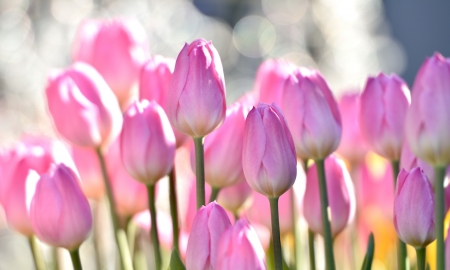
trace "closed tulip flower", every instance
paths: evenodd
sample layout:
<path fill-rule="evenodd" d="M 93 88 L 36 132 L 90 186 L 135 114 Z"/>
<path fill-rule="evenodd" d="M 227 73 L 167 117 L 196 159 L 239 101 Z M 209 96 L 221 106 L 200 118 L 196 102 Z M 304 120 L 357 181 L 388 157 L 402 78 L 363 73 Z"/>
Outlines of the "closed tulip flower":
<path fill-rule="evenodd" d="M 186 250 L 186 270 L 203 270 L 216 269 L 217 261 L 217 251 L 221 237 L 225 230 L 232 226 L 225 211 L 221 206 L 214 202 L 213 202 L 205 206 L 203 206 L 197 213 L 194 219 Z"/>
<path fill-rule="evenodd" d="M 285 87 L 282 104 L 282 108 L 285 115 L 293 136 L 297 156 L 301 159 L 323 159 L 336 150 L 340 142 L 342 129 L 341 124 L 341 118 L 337 104 L 326 82 L 318 71 L 299 67 L 289 79 Z"/>
<path fill-rule="evenodd" d="M 337 236 L 353 219 L 356 207 L 354 189 L 350 176 L 343 161 L 335 156 L 330 156 L 325 161 L 325 167 L 327 190 L 329 202 L 329 206 L 331 211 L 330 216 L 331 230 L 333 237 Z M 303 204 L 303 213 L 310 229 L 319 234 L 323 234 L 322 222 L 320 206 L 319 185 L 319 181 L 317 173 L 316 163 L 308 169 L 306 187 Z"/>
<path fill-rule="evenodd" d="M 172 129 L 163 109 L 154 101 L 149 102 L 146 100 L 132 104 L 125 114 L 123 127 L 120 139 L 120 144 L 122 160 L 125 167 L 129 174 L 135 179 L 147 185 L 153 185 L 161 178 L 168 174 L 173 167 L 175 152 L 175 138 Z"/>
<path fill-rule="evenodd" d="M 244 209 L 249 207 L 252 196 L 252 190 L 244 178 L 239 183 L 222 189 L 219 194 L 217 199 L 218 203 L 226 209 L 232 212 L 237 214 Z M 267 203 L 267 199 L 263 200 Z"/>
<path fill-rule="evenodd" d="M 81 184 L 82 189 L 86 197 L 96 200 L 101 200 L 105 192 L 105 188 L 102 174 L 98 158 L 94 150 L 90 148 L 85 148 L 73 146 L 72 149 L 72 156 L 80 176 Z"/>
<path fill-rule="evenodd" d="M 425 173 L 419 167 L 415 167 L 409 172 L 402 170 L 399 175 L 397 181 L 397 185 L 394 202 L 394 225 L 400 239 L 406 243 L 417 248 L 426 246 L 435 240 L 436 236 L 434 208 L 435 204 L 433 189 Z"/>
<path fill-rule="evenodd" d="M 406 140 L 405 140 L 403 144 L 402 149 L 400 161 L 400 169 L 403 169 L 407 171 L 411 171 L 412 169 L 416 167 L 420 167 L 424 172 L 430 181 L 431 184 L 434 188 L 435 177 L 435 173 L 433 168 L 427 163 L 420 159 L 415 156 Z"/>
<path fill-rule="evenodd" d="M 291 134 L 282 112 L 273 102 L 272 105 L 261 103 L 256 108 L 254 107 L 248 114 L 245 125 L 244 137 L 243 154 L 242 159 L 245 178 L 252 189 L 270 198 L 277 198 L 287 191 L 294 183 L 297 174 L 295 150 Z"/>
<path fill-rule="evenodd" d="M 450 125 L 450 94 L 450 61 L 437 52 L 432 57 L 428 58 L 421 66 L 415 80 L 412 91 L 412 101 L 406 117 L 406 133 L 409 145 L 414 153 L 421 159 L 433 166 L 445 166 L 450 164 Z"/>
<path fill-rule="evenodd" d="M 54 168 L 54 173 L 42 175 L 37 185 L 35 194 L 31 202 L 30 211 L 30 216 L 33 228 L 39 238 L 43 241 L 55 247 L 62 247 L 71 250 L 77 249 L 88 236 L 92 226 L 92 216 L 89 204 L 80 187 L 76 174 L 68 167 L 63 164 L 61 164 Z"/>
<path fill-rule="evenodd" d="M 101 76 L 95 69 L 88 65 L 83 63 L 76 63 L 64 71 L 51 75 L 46 89 L 47 102 L 49 110 L 57 130 L 66 139 L 72 144 L 83 147 L 91 147 L 95 148 L 102 147 L 112 142 L 119 133 L 122 123 L 122 116 L 116 99 L 111 90 Z"/>
<path fill-rule="evenodd" d="M 243 104 L 237 103 L 228 108 L 226 119 L 222 126 L 217 129 L 207 136 L 204 141 L 205 181 L 214 188 L 220 188 L 236 184 L 244 179 L 242 165 L 242 155 L 245 120 L 249 109 Z M 195 150 L 193 146 L 191 149 L 191 166 L 193 171 L 195 171 Z"/>
<path fill-rule="evenodd" d="M 281 104 L 284 90 L 287 81 L 289 77 L 295 69 L 295 65 L 287 61 L 279 59 L 270 59 L 263 62 L 260 66 L 257 73 L 255 82 L 254 91 L 259 94 L 259 101 L 270 104 L 272 103 Z"/>
<path fill-rule="evenodd" d="M 91 65 L 102 75 L 117 97 L 121 104 L 124 104 L 130 97 L 133 87 L 137 85 L 141 68 L 148 55 L 148 48 L 147 39 L 145 31 L 138 21 L 130 19 L 116 19 L 114 20 L 87 20 L 81 24 L 76 34 L 72 51 L 72 56 L 74 61 L 81 61 Z"/>
<path fill-rule="evenodd" d="M 391 161 L 396 161 L 400 159 L 402 145 L 404 137 L 404 127 L 406 115 L 411 100 L 409 90 L 405 82 L 395 74 L 388 76 L 382 73 L 377 76 L 368 78 L 365 88 L 360 99 L 360 124 L 361 132 L 365 140 L 373 151 Z"/>
<path fill-rule="evenodd" d="M 221 125 L 225 118 L 226 110 L 225 85 L 222 64 L 218 53 L 212 44 L 202 39 L 194 40 L 191 44 L 186 44 L 179 54 L 176 61 L 175 68 L 170 88 L 170 93 L 167 102 L 167 114 L 172 125 L 177 130 L 194 138 L 201 138 L 208 134 Z"/>
<path fill-rule="evenodd" d="M 217 257 L 217 263 L 216 270 L 244 270 L 248 269 L 257 270 L 266 270 L 265 257 L 265 253 L 256 233 L 252 226 L 244 219 L 240 219 L 231 227 L 226 230 L 222 235 L 219 242 Z"/>

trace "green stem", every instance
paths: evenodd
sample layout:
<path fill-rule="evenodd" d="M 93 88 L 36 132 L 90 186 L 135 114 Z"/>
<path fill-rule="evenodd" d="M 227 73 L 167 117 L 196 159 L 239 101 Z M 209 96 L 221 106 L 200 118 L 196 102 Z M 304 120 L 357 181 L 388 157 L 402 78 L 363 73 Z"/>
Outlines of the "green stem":
<path fill-rule="evenodd" d="M 133 221 L 131 217 L 127 217 L 125 223 L 125 228 L 126 228 L 128 244 L 131 258 L 135 257 L 134 256 L 134 251 L 136 243 L 136 232 L 137 228 Z"/>
<path fill-rule="evenodd" d="M 155 267 L 156 270 L 161 270 L 162 268 L 162 259 L 160 251 L 160 247 L 158 234 L 157 221 L 157 217 L 155 205 L 155 186 L 153 185 L 147 185 L 148 197 L 149 208 L 151 216 L 151 239 L 153 246 L 154 253 Z"/>
<path fill-rule="evenodd" d="M 169 174 L 169 189 L 170 211 L 172 220 L 173 242 L 173 246 L 179 253 L 179 230 L 178 211 L 177 198 L 176 183 L 176 179 L 175 164 L 174 166 Z"/>
<path fill-rule="evenodd" d="M 33 235 L 29 237 L 28 240 L 33 257 L 34 262 L 37 270 L 45 270 L 45 263 L 44 261 L 42 252 L 35 236 Z"/>
<path fill-rule="evenodd" d="M 94 218 L 93 227 L 93 242 L 94 246 L 95 256 L 96 265 L 97 269 L 103 269 L 102 264 L 102 257 L 100 252 L 101 248 L 101 244 L 99 223 L 101 222 L 100 207 L 100 201 L 101 203 L 100 199 L 94 206 L 93 213 L 93 220 Z"/>
<path fill-rule="evenodd" d="M 435 206 L 436 242 L 437 243 L 436 248 L 436 257 L 437 255 L 436 264 L 438 270 L 445 269 L 444 237 L 444 215 L 445 217 L 444 208 L 445 204 L 444 191 L 444 181 L 446 169 L 445 167 L 435 166 Z"/>
<path fill-rule="evenodd" d="M 204 149 L 203 145 L 204 143 L 204 139 L 203 137 L 201 138 L 194 138 L 195 149 L 196 163 L 196 192 L 197 206 L 197 210 L 201 208 L 201 206 L 205 205 L 205 181 L 204 158 Z"/>
<path fill-rule="evenodd" d="M 407 267 L 407 253 L 406 244 L 399 238 L 397 238 L 397 254 L 398 266 L 398 270 L 405 270 Z M 399 162 L 398 160 L 396 161 L 391 161 L 393 173 L 394 185 L 394 193 L 396 189 L 397 178 L 399 173 Z"/>
<path fill-rule="evenodd" d="M 417 270 L 425 270 L 426 262 L 426 248 L 424 247 L 420 248 L 416 248 L 417 260 Z"/>
<path fill-rule="evenodd" d="M 221 189 L 221 188 L 216 187 L 212 187 L 212 191 L 209 199 L 209 202 L 213 202 L 213 201 L 217 200 L 218 195 Z"/>
<path fill-rule="evenodd" d="M 298 218 L 297 213 L 297 208 L 295 192 L 293 187 L 291 187 L 291 212 L 292 218 L 293 234 L 294 240 L 292 262 L 291 268 L 296 270 L 297 268 L 297 253 L 298 241 L 297 218 Z"/>
<path fill-rule="evenodd" d="M 80 258 L 79 254 L 79 250 L 77 247 L 77 249 L 70 251 L 70 254 L 74 270 L 82 270 L 82 267 Z"/>
<path fill-rule="evenodd" d="M 273 247 L 274 257 L 274 262 L 275 270 L 282 270 L 282 253 L 281 249 L 280 232 L 279 222 L 278 203 L 278 197 L 274 198 L 269 198 L 271 214 L 272 234 Z"/>
<path fill-rule="evenodd" d="M 107 172 L 105 160 L 100 148 L 97 148 L 96 151 L 98 157 L 102 172 L 104 183 L 106 189 L 107 195 L 109 202 L 109 206 L 112 223 L 114 231 L 114 235 L 117 246 L 119 250 L 119 256 L 122 268 L 122 269 L 127 270 L 133 269 L 132 262 L 128 247 L 128 244 L 126 240 L 126 235 L 124 231 L 120 229 L 119 225 L 119 221 L 116 213 L 115 202 L 109 177 Z"/>
<path fill-rule="evenodd" d="M 325 171 L 325 164 L 324 159 L 315 160 L 319 180 L 319 184 L 321 205 L 321 213 L 323 232 L 325 252 L 326 262 L 326 270 L 335 270 L 335 263 L 333 249 L 333 241 L 331 232 L 330 217 L 331 211 L 329 207 L 327 192 L 326 178 Z"/>
<path fill-rule="evenodd" d="M 303 168 L 305 173 L 307 173 L 308 169 L 308 165 L 309 159 L 304 159 L 303 162 Z"/>
<path fill-rule="evenodd" d="M 312 230 L 308 229 L 308 240 L 309 254 L 310 270 L 314 270 L 316 269 L 315 260 L 315 253 L 314 242 L 315 234 Z"/>

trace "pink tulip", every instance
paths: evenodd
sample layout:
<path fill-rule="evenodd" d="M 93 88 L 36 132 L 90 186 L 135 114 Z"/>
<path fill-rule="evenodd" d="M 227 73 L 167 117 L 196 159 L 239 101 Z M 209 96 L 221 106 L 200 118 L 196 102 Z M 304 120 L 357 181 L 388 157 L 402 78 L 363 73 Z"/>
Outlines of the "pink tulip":
<path fill-rule="evenodd" d="M 122 123 L 122 116 L 116 99 L 110 89 L 101 76 L 95 69 L 88 65 L 83 63 L 76 63 L 69 68 L 50 77 L 46 90 L 47 101 L 49 110 L 53 118 L 54 123 L 59 133 L 71 143 L 78 146 L 96 148 L 107 145 L 119 134 Z"/>
<path fill-rule="evenodd" d="M 85 148 L 73 146 L 72 149 L 72 156 L 75 163 L 77 169 L 80 175 L 81 185 L 83 191 L 86 197 L 96 200 L 100 200 L 104 196 L 105 190 L 102 173 L 97 155 L 93 148 Z"/>
<path fill-rule="evenodd" d="M 399 160 L 404 136 L 404 126 L 406 114 L 411 100 L 409 90 L 405 82 L 399 77 L 394 74 L 389 76 L 381 73 L 376 77 L 369 77 L 360 99 L 360 116 L 359 114 L 361 132 L 365 140 L 373 151 L 389 160 Z"/>
<path fill-rule="evenodd" d="M 265 253 L 256 233 L 252 226 L 244 219 L 240 219 L 235 224 L 235 225 L 227 229 L 222 235 L 220 239 L 217 254 L 217 263 L 216 270 L 242 270 L 246 269 L 259 270 L 266 270 L 265 257 Z"/>
<path fill-rule="evenodd" d="M 445 166 L 450 164 L 450 125 L 450 60 L 445 58 L 440 53 L 436 53 L 426 60 L 421 67 L 416 77 L 412 91 L 412 102 L 406 117 L 406 134 L 409 145 L 412 151 L 419 158 L 433 166 Z"/>
<path fill-rule="evenodd" d="M 125 167 L 129 174 L 135 179 L 147 185 L 153 185 L 161 178 L 168 174 L 173 167 L 175 152 L 175 137 L 164 110 L 154 101 L 148 102 L 146 99 L 141 102 L 136 102 L 125 112 L 123 128 L 120 138 L 120 144 L 122 160 Z"/>
<path fill-rule="evenodd" d="M 135 180 L 129 175 L 125 168 L 121 158 L 120 147 L 120 142 L 118 138 L 111 146 L 106 156 L 106 161 L 108 172 L 115 201 L 117 214 L 122 217 L 129 218 L 142 211 L 146 210 L 148 207 L 148 195 L 146 186 L 142 183 Z"/>
<path fill-rule="evenodd" d="M 220 239 L 224 231 L 230 227 L 231 225 L 230 221 L 225 211 L 221 206 L 214 202 L 212 202 L 206 206 L 202 206 L 198 212 L 194 220 L 188 242 L 186 254 L 186 270 L 204 270 L 215 269 L 217 264 L 217 251 Z"/>
<path fill-rule="evenodd" d="M 240 183 L 230 186 L 224 188 L 220 190 L 217 200 L 218 203 L 226 209 L 234 213 L 238 213 L 246 208 L 250 206 L 252 194 L 252 190 L 244 178 Z M 267 201 L 267 199 L 264 200 Z"/>
<path fill-rule="evenodd" d="M 282 100 L 283 93 L 287 83 L 288 79 L 295 69 L 295 65 L 287 61 L 279 59 L 270 59 L 263 62 L 260 66 L 257 73 L 255 82 L 254 91 L 259 93 L 259 101 L 270 104 L 272 103 L 281 104 Z"/>
<path fill-rule="evenodd" d="M 75 38 L 72 53 L 73 60 L 85 62 L 93 66 L 102 76 L 106 81 L 122 105 L 130 97 L 132 88 L 137 85 L 141 68 L 148 55 L 147 40 L 145 31 L 140 24 L 136 20 L 128 19 L 117 19 L 113 20 L 87 20 L 80 25 Z"/>
<path fill-rule="evenodd" d="M 9 225 L 17 231 L 26 236 L 34 234 L 29 215 L 29 204 L 34 193 L 35 186 L 41 175 L 49 171 L 53 163 L 54 164 L 64 163 L 74 169 L 73 162 L 68 151 L 62 143 L 53 141 L 47 138 L 41 137 L 27 137 L 17 144 L 11 149 L 6 151 L 2 156 L 2 166 L 0 169 L 2 173 L 2 188 L 0 191 L 0 199 L 5 211 L 6 217 Z"/>
<path fill-rule="evenodd" d="M 360 101 L 360 95 L 356 93 L 345 93 L 340 99 L 338 104 L 340 112 L 342 119 L 342 138 L 339 145 L 338 149 L 336 151 L 340 156 L 353 163 L 358 162 L 363 160 L 368 150 L 360 130 L 359 119 L 358 115 L 360 110 L 359 99 Z"/>
<path fill-rule="evenodd" d="M 254 190 L 268 197 L 279 197 L 289 189 L 294 183 L 297 174 L 295 150 L 291 134 L 283 114 L 279 108 L 273 103 L 271 105 L 260 103 L 257 108 L 253 107 L 247 117 L 245 126 L 243 152 L 242 160 L 244 173 L 248 183 Z"/>
<path fill-rule="evenodd" d="M 80 187 L 78 181 L 76 174 L 68 167 L 63 164 L 61 164 L 54 168 L 54 172 L 47 174 L 43 174 L 36 187 L 36 191 L 31 203 L 30 210 L 30 216 L 33 228 L 37 236 L 43 241 L 53 246 L 65 248 L 69 250 L 77 249 L 88 236 L 92 227 L 92 216 L 89 204 Z"/>
<path fill-rule="evenodd" d="M 245 179 L 243 175 L 242 162 L 243 136 L 244 138 L 245 119 L 249 109 L 241 103 L 236 103 L 227 110 L 226 119 L 222 126 L 211 133 L 204 139 L 204 145 L 205 181 L 213 187 L 220 188 L 236 184 Z M 191 166 L 193 171 L 195 171 L 195 149 L 191 146 Z"/>
<path fill-rule="evenodd" d="M 322 159 L 328 156 L 338 147 L 341 137 L 341 119 L 338 107 L 336 102 L 332 95 L 331 91 L 326 82 L 318 71 L 304 68 L 299 68 L 290 77 L 285 87 L 282 104 L 282 107 L 293 136 L 297 156 L 301 159 Z"/>
<path fill-rule="evenodd" d="M 403 169 L 400 173 L 397 180 L 397 185 L 394 202 L 394 225 L 400 239 L 404 242 L 417 248 L 426 246 L 435 240 L 436 236 L 434 207 L 435 207 L 434 193 L 431 184 L 423 171 L 418 166 L 409 172 Z"/>
<path fill-rule="evenodd" d="M 417 158 L 411 150 L 406 140 L 405 140 L 403 144 L 402 149 L 400 161 L 400 169 L 405 169 L 406 171 L 410 171 L 414 168 L 416 167 L 420 167 L 424 172 L 427 176 L 430 181 L 431 185 L 434 187 L 435 180 L 435 176 L 434 169 L 429 164 L 418 158 Z"/>
<path fill-rule="evenodd" d="M 225 118 L 226 110 L 225 87 L 222 64 L 218 53 L 212 44 L 202 39 L 194 40 L 191 44 L 186 44 L 179 54 L 177 58 L 174 72 L 169 92 L 170 92 L 167 102 L 167 114 L 173 127 L 179 131 L 189 135 L 194 138 L 201 138 L 208 134 L 221 125 Z"/>
<path fill-rule="evenodd" d="M 352 181 L 343 161 L 335 156 L 332 155 L 325 160 L 325 168 L 327 191 L 331 213 L 330 219 L 331 221 L 331 229 L 333 237 L 339 234 L 353 219 L 356 205 L 355 200 L 355 196 Z M 303 204 L 303 208 L 304 216 L 310 229 L 317 233 L 322 234 L 322 221 L 320 208 L 319 181 L 315 164 L 308 169 L 306 187 Z"/>

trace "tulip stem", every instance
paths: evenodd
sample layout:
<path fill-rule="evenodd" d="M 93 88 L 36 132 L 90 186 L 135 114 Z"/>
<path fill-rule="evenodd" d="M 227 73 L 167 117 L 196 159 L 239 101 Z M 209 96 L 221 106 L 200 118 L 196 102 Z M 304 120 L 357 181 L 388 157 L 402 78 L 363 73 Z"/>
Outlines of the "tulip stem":
<path fill-rule="evenodd" d="M 406 244 L 399 238 L 397 238 L 397 254 L 398 266 L 398 270 L 405 270 L 407 267 L 407 253 Z M 392 166 L 394 183 L 394 193 L 396 189 L 397 178 L 399 173 L 399 161 L 397 160 L 398 161 L 393 161 L 391 162 Z"/>
<path fill-rule="evenodd" d="M 274 198 L 269 198 L 271 214 L 272 236 L 273 247 L 274 257 L 274 262 L 275 270 L 282 270 L 282 253 L 281 249 L 280 232 L 279 222 L 278 203 L 278 197 Z"/>
<path fill-rule="evenodd" d="M 298 220 L 297 211 L 297 202 L 294 188 L 292 185 L 291 190 L 291 213 L 292 217 L 293 235 L 294 240 L 293 243 L 293 252 L 291 268 L 295 270 L 297 270 L 297 254 L 298 248 L 297 250 L 298 244 L 298 239 L 297 218 Z"/>
<path fill-rule="evenodd" d="M 416 248 L 417 260 L 417 269 L 420 270 L 425 270 L 426 262 L 426 248 L 424 247 L 420 247 L 422 248 Z"/>
<path fill-rule="evenodd" d="M 169 174 L 169 189 L 170 211 L 172 220 L 173 242 L 173 246 L 179 253 L 179 228 L 178 211 L 177 198 L 176 183 L 176 179 L 175 164 Z"/>
<path fill-rule="evenodd" d="M 309 254 L 310 270 L 314 270 L 316 269 L 315 260 L 315 251 L 314 244 L 315 234 L 312 230 L 308 229 L 308 240 Z"/>
<path fill-rule="evenodd" d="M 77 249 L 70 251 L 70 254 L 74 270 L 82 270 L 82 267 L 79 253 L 79 249 L 77 247 Z"/>
<path fill-rule="evenodd" d="M 319 184 L 321 205 L 321 213 L 323 232 L 325 250 L 326 262 L 326 270 L 335 270 L 335 263 L 333 249 L 333 241 L 331 231 L 330 219 L 331 211 L 328 201 L 326 179 L 325 168 L 325 164 L 324 159 L 315 160 L 319 180 Z"/>
<path fill-rule="evenodd" d="M 43 255 L 38 242 L 37 241 L 36 236 L 33 235 L 28 238 L 29 243 L 36 269 L 39 270 L 45 270 L 45 263 L 43 257 Z"/>
<path fill-rule="evenodd" d="M 209 202 L 213 202 L 213 201 L 217 200 L 218 195 L 221 189 L 221 188 L 216 187 L 212 187 L 212 191 L 209 199 Z"/>
<path fill-rule="evenodd" d="M 151 230 L 150 228 L 151 239 L 153 246 L 154 253 L 155 267 L 156 270 L 161 270 L 162 268 L 162 259 L 160 251 L 160 247 L 158 234 L 157 221 L 157 217 L 155 205 L 155 185 L 147 185 L 148 197 L 149 208 L 151 216 Z"/>
<path fill-rule="evenodd" d="M 196 165 L 196 194 L 197 206 L 197 210 L 201 208 L 205 203 L 205 180 L 204 157 L 204 138 L 202 137 L 200 138 L 194 138 L 195 149 Z"/>
<path fill-rule="evenodd" d="M 436 269 L 445 269 L 444 237 L 444 215 L 445 217 L 444 208 L 445 204 L 444 191 L 444 181 L 446 170 L 446 168 L 442 166 L 435 166 L 435 206 L 436 238 L 436 259 L 436 265 L 437 265 Z"/>
<path fill-rule="evenodd" d="M 119 251 L 119 256 L 122 268 L 122 269 L 127 270 L 133 269 L 132 259 L 129 251 L 126 237 L 126 233 L 119 227 L 119 221 L 116 213 L 115 203 L 115 199 L 114 199 L 110 180 L 107 172 L 105 160 L 100 148 L 97 148 L 96 151 L 98 157 L 102 172 L 105 187 L 106 187 L 107 196 L 109 201 L 109 206 L 112 222 L 114 233 L 115 240 Z"/>

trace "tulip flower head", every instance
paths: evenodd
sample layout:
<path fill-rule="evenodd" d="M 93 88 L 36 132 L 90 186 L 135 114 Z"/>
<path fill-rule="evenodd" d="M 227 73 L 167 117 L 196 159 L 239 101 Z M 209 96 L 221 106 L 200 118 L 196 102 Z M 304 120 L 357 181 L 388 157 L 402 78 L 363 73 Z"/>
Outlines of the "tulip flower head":
<path fill-rule="evenodd" d="M 103 176 L 101 170 L 99 161 L 96 153 L 94 149 L 90 148 L 85 148 L 73 146 L 72 149 L 72 156 L 75 163 L 77 169 L 80 175 L 81 185 L 83 191 L 86 197 L 97 200 L 100 200 L 103 196 L 105 192 L 105 188 L 103 180 Z"/>
<path fill-rule="evenodd" d="M 55 247 L 62 247 L 71 250 L 77 249 L 88 236 L 92 226 L 92 216 L 89 204 L 79 185 L 79 181 L 75 173 L 68 167 L 63 164 L 61 164 L 54 168 L 54 173 L 42 175 L 36 187 L 36 191 L 31 203 L 30 212 L 30 216 L 33 228 L 37 236 L 43 241 Z"/>
<path fill-rule="evenodd" d="M 430 181 L 431 184 L 434 188 L 435 178 L 435 173 L 433 167 L 432 167 L 427 163 L 415 156 L 406 140 L 406 138 L 403 144 L 400 161 L 400 169 L 404 169 L 407 171 L 411 171 L 411 170 L 416 167 L 420 167 L 422 171 L 423 170 L 427 177 Z"/>
<path fill-rule="evenodd" d="M 191 44 L 186 44 L 179 54 L 177 58 L 167 101 L 167 115 L 173 127 L 179 131 L 188 135 L 194 138 L 201 138 L 208 134 L 221 125 L 225 118 L 226 110 L 225 86 L 223 69 L 219 54 L 211 43 L 202 39 L 194 40 Z"/>
<path fill-rule="evenodd" d="M 372 150 L 376 153 L 390 160 L 400 160 L 401 149 L 404 138 L 404 128 L 406 115 L 411 99 L 409 90 L 405 82 L 399 77 L 394 74 L 389 76 L 381 73 L 378 76 L 369 78 L 360 99 L 360 123 L 361 133 Z"/>
<path fill-rule="evenodd" d="M 284 193 L 292 186 L 296 178 L 297 171 L 295 150 L 293 140 L 284 116 L 280 109 L 273 102 L 271 105 L 260 103 L 257 108 L 253 107 L 246 119 L 244 135 L 243 156 L 242 155 L 244 175 L 251 188 L 267 197 L 272 198 L 280 197 Z"/>
<path fill-rule="evenodd" d="M 435 207 L 434 193 L 431 185 L 425 173 L 417 166 L 409 172 L 403 169 L 398 176 L 394 202 L 394 225 L 398 235 L 401 240 L 406 243 L 417 248 L 426 246 L 435 240 L 436 236 L 435 219 L 434 211 Z"/>

